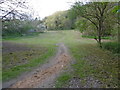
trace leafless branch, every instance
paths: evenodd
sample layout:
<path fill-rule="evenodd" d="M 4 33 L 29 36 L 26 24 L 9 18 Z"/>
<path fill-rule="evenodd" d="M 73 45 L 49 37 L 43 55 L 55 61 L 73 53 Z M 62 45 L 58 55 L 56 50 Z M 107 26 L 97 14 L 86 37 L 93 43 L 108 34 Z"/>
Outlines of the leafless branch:
<path fill-rule="evenodd" d="M 21 17 L 22 15 L 22 17 L 26 15 L 23 15 L 23 13 L 25 10 L 23 9 L 27 9 L 29 8 L 25 5 L 26 1 L 27 0 L 6 0 L 8 1 L 4 0 L 1 0 L 0 3 L 1 7 L 0 5 L 0 12 L 4 13 L 1 15 L 0 14 L 0 18 L 4 19 L 8 17 L 12 14 L 14 14 L 18 17 Z M 7 7 L 8 8 L 5 7 L 4 9 L 5 4 Z M 20 9 L 22 10 L 19 10 Z"/>

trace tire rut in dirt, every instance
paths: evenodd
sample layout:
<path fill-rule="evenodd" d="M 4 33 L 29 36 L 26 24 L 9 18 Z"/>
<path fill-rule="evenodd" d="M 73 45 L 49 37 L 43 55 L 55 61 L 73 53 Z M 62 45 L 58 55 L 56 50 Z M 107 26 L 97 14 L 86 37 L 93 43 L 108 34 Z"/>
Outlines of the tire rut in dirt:
<path fill-rule="evenodd" d="M 43 83 L 45 88 L 46 86 L 47 88 L 48 82 L 49 80 L 49 83 L 51 79 L 53 81 L 53 79 L 55 79 L 57 74 L 59 74 L 62 69 L 68 64 L 71 58 L 69 54 L 67 53 L 67 49 L 63 43 L 58 44 L 59 48 L 58 46 L 58 52 L 57 57 L 55 57 L 53 61 L 56 61 L 56 63 L 44 70 L 37 71 L 37 72 L 30 76 L 23 79 L 24 80 L 19 81 L 10 87 L 11 88 L 33 88 L 42 87 Z M 51 78 L 53 75 L 54 77 L 52 79 Z"/>

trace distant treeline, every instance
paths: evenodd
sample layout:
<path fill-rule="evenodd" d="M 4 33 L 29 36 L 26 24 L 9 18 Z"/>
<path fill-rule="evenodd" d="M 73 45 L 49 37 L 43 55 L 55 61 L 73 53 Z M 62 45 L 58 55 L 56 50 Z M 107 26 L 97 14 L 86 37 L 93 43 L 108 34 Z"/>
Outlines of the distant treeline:
<path fill-rule="evenodd" d="M 69 10 L 66 11 L 60 11 L 56 12 L 53 14 L 47 17 L 45 17 L 43 21 L 45 22 L 45 26 L 46 25 L 48 30 L 66 30 L 75 29 L 75 22 L 74 24 L 76 17 L 75 18 L 71 18 L 70 15 Z"/>
<path fill-rule="evenodd" d="M 3 21 L 2 26 L 2 35 L 3 37 L 10 36 L 21 36 L 35 32 L 37 32 L 42 31 L 41 27 L 39 25 L 43 24 L 42 23 L 42 21 L 40 20 L 34 19 L 36 20 L 27 20 L 13 19 L 9 19 L 11 20 L 7 20 Z"/>

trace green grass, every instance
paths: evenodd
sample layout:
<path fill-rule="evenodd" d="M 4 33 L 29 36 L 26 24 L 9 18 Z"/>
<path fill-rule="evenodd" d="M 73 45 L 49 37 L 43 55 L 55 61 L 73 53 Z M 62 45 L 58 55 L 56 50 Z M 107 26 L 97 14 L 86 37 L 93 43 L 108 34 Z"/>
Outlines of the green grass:
<path fill-rule="evenodd" d="M 7 41 L 18 43 L 23 43 L 35 45 L 41 45 L 47 47 L 52 46 L 50 45 L 55 46 L 56 43 L 61 42 L 63 36 L 62 32 L 45 32 L 47 33 L 42 33 L 37 36 L 31 37 L 20 37 L 16 39 L 10 39 Z"/>
<path fill-rule="evenodd" d="M 2 72 L 3 78 L 2 76 L 3 81 L 10 80 L 8 79 L 14 78 L 21 74 L 22 72 L 29 71 L 33 69 L 33 67 L 37 67 L 37 66 L 42 64 L 45 63 L 50 56 L 53 56 L 54 53 L 52 52 L 56 51 L 52 48 L 49 50 L 47 50 L 49 51 L 40 56 L 29 61 L 29 63 L 25 64 L 12 67 L 13 68 L 3 70 L 3 74 Z"/>
<path fill-rule="evenodd" d="M 65 41 L 69 42 L 71 38 L 69 38 L 69 32 L 71 35 L 73 31 L 56 31 L 58 32 L 54 31 L 52 32 L 51 31 L 44 33 L 40 33 L 39 35 L 33 36 L 18 37 L 14 38 L 7 38 L 2 40 L 4 41 L 11 42 L 20 44 L 24 44 L 30 46 L 34 46 L 30 48 L 32 48 L 36 47 L 39 48 L 39 46 L 48 49 L 46 50 L 42 49 L 43 51 L 42 50 L 39 56 L 39 54 L 32 57 L 33 58 L 29 57 L 28 56 L 29 62 L 27 64 L 19 65 L 12 67 L 9 69 L 4 69 L 3 72 L 3 81 L 9 80 L 18 76 L 23 72 L 27 71 L 32 70 L 32 67 L 36 67 L 38 65 L 45 63 L 47 59 L 54 55 L 56 51 L 56 46 L 57 48 L 56 44 L 62 42 L 67 42 Z M 2 62 L 5 62 L 5 66 L 9 64 L 10 62 L 10 58 L 13 58 L 14 56 L 14 62 L 19 62 L 19 59 L 21 59 L 21 55 L 24 59 L 26 53 L 30 54 L 29 53 L 31 52 L 26 51 L 24 52 L 20 52 L 14 53 L 11 55 L 7 54 L 3 54 L 5 59 L 6 60 Z M 39 51 L 40 50 L 36 51 L 39 52 Z M 46 52 L 43 52 L 44 51 Z"/>
<path fill-rule="evenodd" d="M 55 44 L 63 42 L 68 48 L 72 57 L 74 58 L 75 62 L 75 63 L 70 66 L 75 70 L 73 71 L 64 73 L 58 77 L 56 84 L 56 87 L 64 87 L 65 84 L 67 84 L 68 80 L 72 78 L 73 76 L 81 78 L 92 77 L 95 79 L 100 80 L 104 85 L 101 87 L 105 87 L 109 86 L 114 87 L 118 87 L 118 60 L 117 56 L 110 52 L 106 50 L 99 48 L 95 40 L 90 39 L 86 38 L 82 38 L 78 32 L 72 30 L 70 31 L 65 30 L 67 31 L 52 31 L 40 34 L 36 36 L 32 37 L 28 37 L 13 39 L 8 39 L 4 41 L 6 41 L 18 43 L 25 43 L 29 45 L 43 46 L 48 49 L 48 53 L 45 54 L 41 57 L 40 55 L 39 59 L 34 62 L 34 58 L 33 61 L 32 59 L 30 64 L 23 65 L 19 66 L 16 68 L 12 68 L 10 72 L 9 70 L 5 73 L 3 72 L 6 76 L 3 77 L 5 78 L 16 75 L 17 76 L 17 70 L 19 67 L 20 71 L 19 69 L 20 72 L 24 71 L 24 67 L 33 67 L 37 65 L 39 62 L 39 64 L 46 59 L 53 55 L 53 53 L 55 53 L 57 45 Z M 13 75 L 11 74 L 13 73 L 12 70 L 15 70 Z M 84 82 L 86 81 L 81 81 Z M 33 62 L 33 66 L 32 64 Z M 50 50 L 52 51 L 49 51 Z"/>
<path fill-rule="evenodd" d="M 100 49 L 96 43 L 96 42 L 90 39 L 81 38 L 80 37 L 78 41 L 78 37 L 77 34 L 75 39 L 74 37 L 74 42 L 70 44 L 68 44 L 69 48 L 71 52 L 71 54 L 75 59 L 75 61 L 76 63 L 72 65 L 72 66 L 74 70 L 75 71 L 71 73 L 73 74 L 72 76 L 78 77 L 82 79 L 83 80 L 86 78 L 89 77 L 93 77 L 93 78 L 98 80 L 102 82 L 103 84 L 104 85 L 100 87 L 109 87 L 107 86 L 113 87 L 117 87 L 119 86 L 118 81 L 118 74 L 119 70 L 118 65 L 118 56 L 113 54 L 113 53 L 110 52 L 103 49 Z M 81 81 L 83 82 L 85 81 L 83 81 Z"/>
<path fill-rule="evenodd" d="M 57 88 L 61 88 L 67 84 L 71 77 L 70 74 L 69 74 L 63 73 L 65 74 L 60 75 L 57 79 L 55 87 Z"/>
<path fill-rule="evenodd" d="M 38 47 L 25 45 L 20 47 L 22 48 L 24 49 L 21 51 L 17 51 L 17 47 L 18 49 L 19 47 L 15 46 L 14 47 L 14 51 L 16 49 L 16 51 L 15 52 L 3 52 L 3 58 L 2 56 L 3 62 L 3 70 L 7 68 L 9 68 L 17 65 L 18 64 L 23 64 L 27 62 L 28 64 L 30 60 L 38 57 L 45 54 L 48 50 L 49 52 L 49 49 L 42 47 Z M 10 48 L 12 47 L 8 47 L 8 49 Z"/>
<path fill-rule="evenodd" d="M 17 40 L 23 38 L 27 38 L 34 37 L 40 34 L 40 32 L 35 32 L 27 34 L 26 34 L 23 36 L 22 36 L 19 34 L 10 35 L 2 37 L 3 40 Z"/>
<path fill-rule="evenodd" d="M 90 77 L 95 78 L 93 79 L 98 80 L 104 84 L 101 87 L 105 88 L 110 86 L 111 87 L 117 87 L 119 86 L 118 81 L 118 70 L 119 72 L 118 63 L 118 56 L 106 50 L 99 48 L 95 40 L 84 38 L 80 37 L 78 33 L 79 32 L 70 31 L 72 32 L 64 32 L 65 34 L 65 38 L 63 42 L 65 43 L 69 50 L 71 54 L 74 58 L 75 60 L 75 64 L 72 64 L 71 66 L 74 70 L 75 71 L 71 72 L 71 78 L 74 77 L 76 77 L 81 78 L 81 82 L 84 82 L 85 85 L 86 81 L 84 81 L 85 78 Z M 64 87 L 64 84 L 68 83 L 63 81 L 62 80 L 62 75 L 61 75 L 57 82 L 56 87 L 58 86 L 60 89 L 60 87 Z M 66 73 L 69 75 L 70 72 Z"/>
<path fill-rule="evenodd" d="M 35 56 L 38 58 L 34 58 L 31 60 L 26 64 L 21 65 L 13 67 L 12 68 L 3 70 L 3 81 L 5 81 L 16 77 L 22 73 L 23 72 L 28 71 L 33 69 L 30 67 L 36 67 L 38 65 L 45 63 L 47 59 L 54 55 L 56 51 L 56 47 L 58 46 L 54 45 L 57 43 L 60 42 L 61 38 L 60 39 L 61 34 L 55 34 L 51 32 L 52 33 L 47 32 L 49 33 L 40 33 L 40 35 L 32 37 L 19 37 L 16 39 L 12 38 L 8 39 L 3 39 L 3 41 L 18 43 L 29 45 L 31 45 L 37 47 L 41 46 L 45 48 L 47 48 L 47 52 L 46 50 L 42 55 L 38 56 L 40 55 Z M 22 56 L 23 55 L 24 57 L 24 53 L 21 53 L 20 55 L 20 51 L 19 54 L 18 54 L 14 54 L 13 58 L 15 56 L 17 57 L 21 55 Z M 9 62 L 9 58 L 11 58 L 7 55 L 8 56 L 4 58 L 7 58 L 6 63 Z M 59 42 L 58 39 L 54 39 L 57 38 L 59 38 Z M 19 58 L 15 59 L 18 60 L 18 59 Z M 60 36 L 58 37 L 55 36 Z"/>
<path fill-rule="evenodd" d="M 116 42 L 106 42 L 102 43 L 103 48 L 111 51 L 114 53 L 120 53 L 120 43 Z"/>
<path fill-rule="evenodd" d="M 80 46 L 76 46 L 75 45 L 76 49 L 75 48 L 71 48 L 71 51 L 76 60 L 76 63 L 72 65 L 74 69 L 74 76 L 81 78 L 92 77 L 95 79 L 99 80 L 105 85 L 102 87 L 107 87 L 107 85 L 110 85 L 112 87 L 117 87 L 118 85 L 118 72 L 119 68 L 118 67 L 118 63 L 117 56 L 113 55 L 109 52 L 107 52 L 98 48 L 93 48 L 96 46 L 88 45 L 83 45 L 85 46 L 78 45 Z"/>

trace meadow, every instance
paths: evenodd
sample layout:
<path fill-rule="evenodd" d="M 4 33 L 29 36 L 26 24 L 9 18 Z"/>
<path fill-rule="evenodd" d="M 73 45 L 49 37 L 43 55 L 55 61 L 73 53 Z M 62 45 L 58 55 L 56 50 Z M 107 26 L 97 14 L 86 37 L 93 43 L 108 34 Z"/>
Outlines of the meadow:
<path fill-rule="evenodd" d="M 62 73 L 56 80 L 56 87 L 68 87 L 69 85 L 69 81 L 73 78 L 79 78 L 81 81 L 81 87 L 83 87 L 88 84 L 91 78 L 102 86 L 99 87 L 118 87 L 118 55 L 114 54 L 111 52 L 107 50 L 99 48 L 99 47 L 95 40 L 94 39 L 84 38 L 78 31 L 70 30 L 62 30 L 60 31 L 50 31 L 43 33 L 39 33 L 38 35 L 32 36 L 28 36 L 13 38 L 9 38 L 3 39 L 3 44 L 4 42 L 3 49 L 3 74 L 2 72 L 3 77 L 3 81 L 11 80 L 12 79 L 18 76 L 27 71 L 31 71 L 34 68 L 39 66 L 48 61 L 50 57 L 54 56 L 57 51 L 57 47 L 59 46 L 55 45 L 59 43 L 64 43 L 67 47 L 69 51 L 69 52 L 73 59 L 73 63 L 70 65 L 73 70 L 68 70 L 71 68 L 68 68 L 67 72 Z M 93 87 L 93 85 L 89 84 L 88 87 Z"/>

